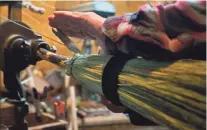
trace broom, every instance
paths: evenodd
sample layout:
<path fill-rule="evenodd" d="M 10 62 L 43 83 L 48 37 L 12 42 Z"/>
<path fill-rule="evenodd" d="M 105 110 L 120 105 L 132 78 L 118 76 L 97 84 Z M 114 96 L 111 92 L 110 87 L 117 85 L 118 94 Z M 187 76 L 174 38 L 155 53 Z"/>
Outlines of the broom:
<path fill-rule="evenodd" d="M 206 129 L 206 66 L 206 62 L 197 60 L 181 60 L 174 62 L 162 62 L 139 59 L 130 59 L 124 66 L 118 77 L 119 84 L 118 85 L 118 93 L 120 101 L 123 105 L 133 110 L 152 121 L 161 125 L 164 125 L 173 129 L 180 130 L 202 130 Z M 91 91 L 104 95 L 102 91 L 102 76 L 103 70 L 108 61 L 113 57 L 111 56 L 103 56 L 93 55 L 89 56 L 79 55 L 69 58 L 53 53 L 41 48 L 38 52 L 38 55 L 43 59 L 53 63 L 65 69 L 67 74 L 71 76 L 79 83 Z"/>

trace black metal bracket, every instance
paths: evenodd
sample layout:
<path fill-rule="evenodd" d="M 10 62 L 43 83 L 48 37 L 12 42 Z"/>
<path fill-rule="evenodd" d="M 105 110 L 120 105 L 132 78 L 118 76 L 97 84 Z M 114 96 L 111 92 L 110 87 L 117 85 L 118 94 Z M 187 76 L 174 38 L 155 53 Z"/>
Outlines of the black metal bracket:
<path fill-rule="evenodd" d="M 39 48 L 44 48 L 48 50 L 50 50 L 50 49 L 49 45 L 42 41 L 40 37 L 36 39 L 26 39 L 22 36 L 17 36 L 15 37 L 9 41 L 8 45 L 4 50 L 5 67 L 4 72 L 4 81 L 5 87 L 9 92 L 7 96 L 8 96 L 6 102 L 8 102 L 14 105 L 15 107 L 15 115 L 14 115 L 16 119 L 15 130 L 27 130 L 27 122 L 26 124 L 24 118 L 28 113 L 29 111 L 25 96 L 20 79 L 20 72 L 28 66 L 31 65 L 35 65 L 36 63 L 42 59 L 37 56 L 37 52 Z"/>
<path fill-rule="evenodd" d="M 33 65 L 37 64 L 35 63 L 41 59 L 36 55 L 38 48 L 43 47 L 41 48 L 50 49 L 50 47 L 44 42 L 40 39 L 28 40 L 26 40 L 22 37 L 17 36 L 9 43 L 8 47 L 4 49 L 5 62 L 4 79 L 5 87 L 9 90 L 12 99 L 20 100 L 25 97 L 23 92 L 19 77 L 21 71 L 31 64 Z"/>

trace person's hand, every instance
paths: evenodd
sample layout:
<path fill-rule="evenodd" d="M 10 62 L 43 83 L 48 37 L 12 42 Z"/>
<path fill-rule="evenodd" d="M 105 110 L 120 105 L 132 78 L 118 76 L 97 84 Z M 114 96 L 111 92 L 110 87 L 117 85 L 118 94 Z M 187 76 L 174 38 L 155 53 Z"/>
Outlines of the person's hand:
<path fill-rule="evenodd" d="M 104 36 L 101 32 L 101 28 L 105 20 L 106 19 L 92 12 L 79 12 L 61 11 L 55 11 L 54 14 L 48 17 L 49 23 L 50 26 L 54 28 L 60 29 L 66 35 L 72 37 L 80 38 L 92 40 L 97 40 L 102 41 L 104 40 Z"/>

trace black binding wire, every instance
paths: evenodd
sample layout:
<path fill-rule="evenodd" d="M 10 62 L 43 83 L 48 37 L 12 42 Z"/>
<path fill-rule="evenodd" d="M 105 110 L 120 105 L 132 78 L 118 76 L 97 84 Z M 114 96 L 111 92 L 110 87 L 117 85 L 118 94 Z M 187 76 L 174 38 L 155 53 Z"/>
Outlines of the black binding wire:
<path fill-rule="evenodd" d="M 126 62 L 133 58 L 132 56 L 119 51 L 108 61 L 108 62 L 105 66 L 103 71 L 102 78 L 102 89 L 103 93 L 108 100 L 115 105 L 119 106 L 123 106 L 120 101 L 119 96 L 117 91 L 118 89 L 119 80 L 118 82 L 118 76 L 122 70 Z"/>

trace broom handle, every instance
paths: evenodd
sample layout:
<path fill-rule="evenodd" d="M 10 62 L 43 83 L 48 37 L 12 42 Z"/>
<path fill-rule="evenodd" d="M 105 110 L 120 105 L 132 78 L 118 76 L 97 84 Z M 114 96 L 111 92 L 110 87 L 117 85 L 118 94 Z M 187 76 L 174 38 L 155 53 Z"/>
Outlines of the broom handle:
<path fill-rule="evenodd" d="M 42 59 L 57 65 L 58 66 L 64 69 L 66 69 L 66 60 L 68 60 L 68 58 L 62 55 L 57 54 L 42 48 L 40 48 L 37 52 L 37 56 L 38 56 Z"/>
<path fill-rule="evenodd" d="M 66 70 L 67 70 L 67 62 L 65 62 L 69 60 L 69 58 L 62 55 L 61 55 L 54 53 L 42 48 L 40 48 L 37 52 L 37 56 L 38 56 L 42 59 L 54 64 Z M 86 86 L 86 88 L 90 91 L 95 92 L 101 95 L 104 95 L 101 88 L 97 86 L 96 85 L 96 84 L 91 85 L 93 86 Z"/>
<path fill-rule="evenodd" d="M 67 70 L 67 62 L 65 62 L 69 60 L 69 58 L 62 55 L 61 55 L 54 53 L 42 48 L 40 48 L 37 52 L 37 56 L 38 56 L 42 59 L 54 64 L 66 70 Z M 95 84 L 91 85 L 85 87 L 90 91 L 97 93 L 101 95 L 104 95 L 101 88 L 96 85 L 98 84 Z"/>

